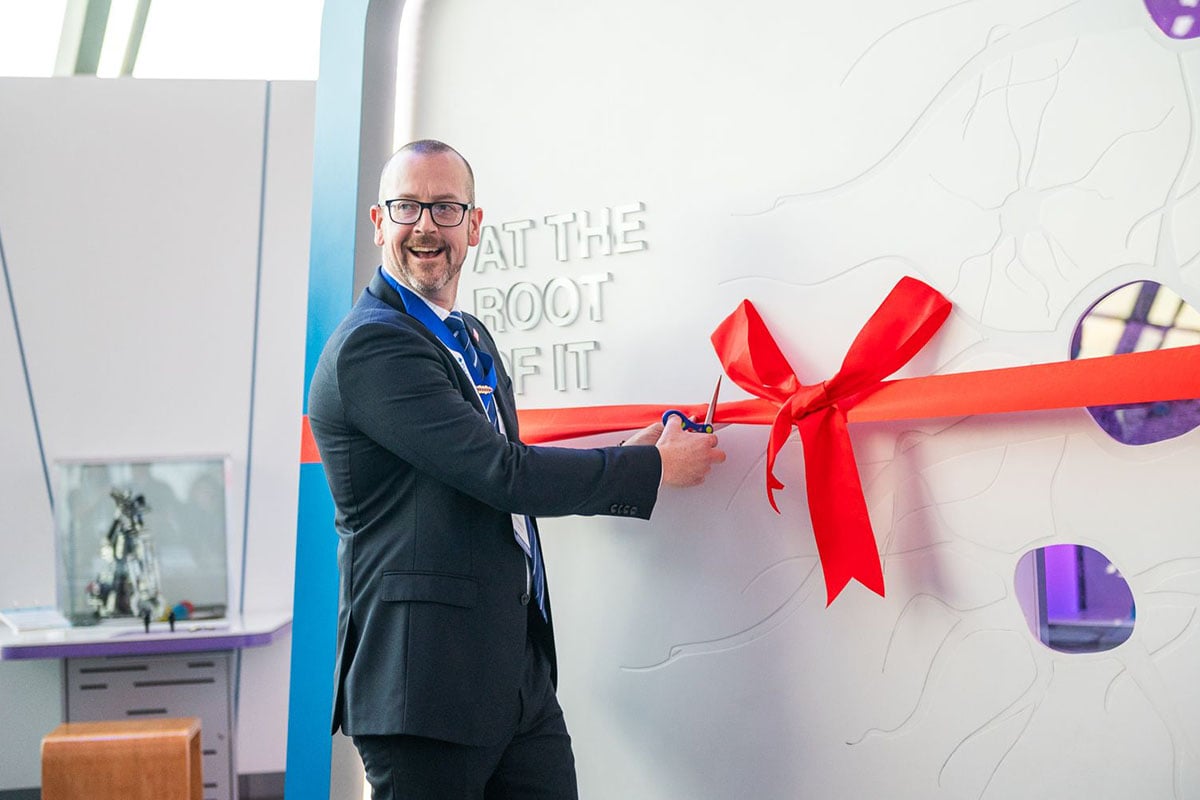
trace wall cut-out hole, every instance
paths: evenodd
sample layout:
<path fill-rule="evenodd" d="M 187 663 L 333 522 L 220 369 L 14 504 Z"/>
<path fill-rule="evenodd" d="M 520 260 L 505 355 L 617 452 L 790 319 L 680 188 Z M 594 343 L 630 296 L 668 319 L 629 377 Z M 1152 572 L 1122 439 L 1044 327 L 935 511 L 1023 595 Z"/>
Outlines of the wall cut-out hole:
<path fill-rule="evenodd" d="M 1200 27 L 1197 23 L 1200 12 L 1198 0 L 1144 0 L 1145 5 L 1155 23 L 1162 32 L 1170 38 L 1179 40 L 1195 38 L 1200 35 Z"/>
<path fill-rule="evenodd" d="M 1059 544 L 1036 549 L 1025 554 L 1019 561 L 1016 574 L 1016 594 L 1031 630 L 1040 641 L 1056 651 L 1068 653 L 1102 652 L 1112 649 L 1126 641 L 1132 633 L 1135 619 L 1135 606 L 1130 588 L 1115 565 L 1099 551 L 1083 545 Z"/>
<path fill-rule="evenodd" d="M 1123 286 L 1111 292 L 1088 309 L 1076 327 L 1071 345 L 1070 358 L 1075 359 L 1147 351 L 1200 344 L 1200 314 L 1171 289 L 1153 281 L 1138 281 Z M 1120 443 L 1131 445 L 1142 445 L 1163 441 L 1186 433 L 1200 425 L 1200 399 L 1181 400 L 1089 407 L 1088 411 L 1104 431 Z"/>

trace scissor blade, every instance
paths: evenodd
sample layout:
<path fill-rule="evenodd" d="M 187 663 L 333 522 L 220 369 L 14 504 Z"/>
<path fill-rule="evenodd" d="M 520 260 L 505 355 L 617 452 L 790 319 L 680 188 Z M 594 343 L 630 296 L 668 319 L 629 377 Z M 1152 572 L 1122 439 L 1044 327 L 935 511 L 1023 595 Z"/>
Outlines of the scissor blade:
<path fill-rule="evenodd" d="M 708 425 L 713 423 L 715 412 L 717 405 L 723 376 L 719 376 L 715 386 L 713 394 L 705 418 L 705 424 Z"/>

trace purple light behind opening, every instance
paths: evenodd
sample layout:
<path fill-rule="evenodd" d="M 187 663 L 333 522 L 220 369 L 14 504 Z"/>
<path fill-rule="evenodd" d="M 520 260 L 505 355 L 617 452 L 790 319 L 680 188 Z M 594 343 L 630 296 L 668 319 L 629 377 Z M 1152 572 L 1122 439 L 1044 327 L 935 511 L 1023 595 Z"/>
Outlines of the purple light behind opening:
<path fill-rule="evenodd" d="M 1079 618 L 1078 572 L 1074 545 L 1048 545 L 1044 550 L 1047 617 L 1051 620 L 1074 620 Z"/>
<path fill-rule="evenodd" d="M 1102 429 L 1118 442 L 1135 446 L 1155 443 L 1182 435 L 1200 426 L 1200 399 L 1192 399 L 1116 405 L 1087 407 L 1088 412 Z M 1151 281 L 1141 281 L 1115 288 L 1091 306 L 1084 314 L 1075 328 L 1070 346 L 1070 358 L 1079 358 L 1083 344 L 1083 325 L 1100 303 L 1109 296 L 1130 286 L 1140 286 L 1137 300 L 1128 318 L 1124 320 L 1124 330 L 1112 354 L 1131 353 L 1148 348 L 1138 346 L 1144 339 L 1162 344 L 1170 326 L 1149 323 L 1149 316 L 1152 307 L 1163 288 L 1161 284 Z M 1200 0 L 1185 0 L 1199 5 Z M 1146 337 L 1145 333 L 1158 334 Z M 1200 23 L 1196 30 L 1200 34 Z"/>
<path fill-rule="evenodd" d="M 1155 23 L 1164 34 L 1173 39 L 1181 40 L 1195 38 L 1200 35 L 1200 0 L 1144 0 L 1146 7 Z"/>
<path fill-rule="evenodd" d="M 1092 548 L 1070 544 L 1048 545 L 1044 550 L 1046 601 L 1047 618 L 1052 622 L 1069 622 L 1131 620 L 1133 616 L 1133 597 L 1128 585 L 1106 556 Z M 1086 597 L 1081 596 L 1081 586 L 1085 587 Z M 1083 581 L 1079 580 L 1081 566 Z"/>

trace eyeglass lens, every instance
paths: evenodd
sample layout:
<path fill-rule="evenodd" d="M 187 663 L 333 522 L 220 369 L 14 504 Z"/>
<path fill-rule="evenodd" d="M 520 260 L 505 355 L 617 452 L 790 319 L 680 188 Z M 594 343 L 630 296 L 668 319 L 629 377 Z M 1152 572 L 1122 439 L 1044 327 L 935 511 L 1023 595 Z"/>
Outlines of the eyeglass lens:
<path fill-rule="evenodd" d="M 424 209 L 429 209 L 432 219 L 437 225 L 451 227 L 460 224 L 465 215 L 466 208 L 463 204 L 445 202 L 425 203 L 417 201 L 401 200 L 388 202 L 388 207 L 390 215 L 395 224 L 412 224 L 417 221 Z"/>

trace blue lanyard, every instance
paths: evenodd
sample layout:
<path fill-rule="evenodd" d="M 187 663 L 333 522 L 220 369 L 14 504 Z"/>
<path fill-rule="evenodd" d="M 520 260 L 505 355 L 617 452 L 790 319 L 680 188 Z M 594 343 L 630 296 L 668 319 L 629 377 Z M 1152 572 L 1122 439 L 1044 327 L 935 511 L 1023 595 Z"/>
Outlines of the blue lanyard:
<path fill-rule="evenodd" d="M 462 357 L 462 361 L 466 366 L 479 394 L 486 411 L 488 404 L 495 402 L 493 397 L 497 382 L 493 357 L 477 347 L 475 351 L 483 371 L 482 375 L 448 327 L 429 306 L 426 302 L 380 267 L 380 274 L 399 294 L 407 312 L 420 322 L 448 348 Z"/>

